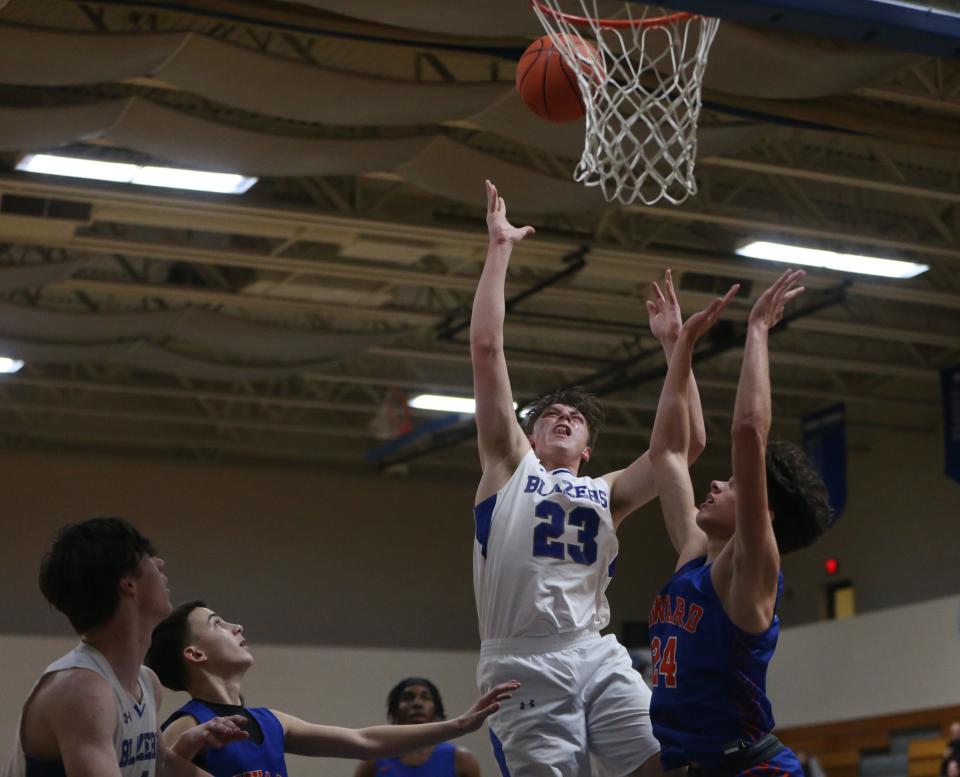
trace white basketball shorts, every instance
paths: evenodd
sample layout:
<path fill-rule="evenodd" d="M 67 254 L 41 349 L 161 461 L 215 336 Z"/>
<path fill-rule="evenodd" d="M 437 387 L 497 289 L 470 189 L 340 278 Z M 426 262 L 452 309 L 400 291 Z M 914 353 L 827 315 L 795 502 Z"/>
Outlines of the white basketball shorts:
<path fill-rule="evenodd" d="M 611 635 L 601 637 L 597 631 L 587 630 L 557 637 L 484 641 L 477 673 L 478 686 L 483 693 L 502 681 L 517 680 L 522 685 L 489 721 L 495 755 L 504 777 L 590 777 L 592 755 L 598 758 L 607 777 L 623 777 L 659 753 L 660 748 L 652 732 L 649 711 L 651 693 L 632 664 L 626 649 Z"/>

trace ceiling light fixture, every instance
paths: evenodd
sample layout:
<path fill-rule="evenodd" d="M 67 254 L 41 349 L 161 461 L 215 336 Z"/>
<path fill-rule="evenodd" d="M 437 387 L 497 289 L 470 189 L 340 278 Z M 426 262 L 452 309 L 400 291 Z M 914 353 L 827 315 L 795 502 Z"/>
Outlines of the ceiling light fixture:
<path fill-rule="evenodd" d="M 422 394 L 412 398 L 408 402 L 409 407 L 417 409 L 467 414 L 475 414 L 475 402 L 474 398 L 442 395 Z M 514 410 L 518 404 L 513 403 Z"/>
<path fill-rule="evenodd" d="M 757 259 L 824 268 L 839 271 L 902 279 L 911 278 L 929 270 L 929 266 L 924 264 L 816 249 L 764 241 L 753 241 L 735 250 L 738 255 Z"/>
<path fill-rule="evenodd" d="M 22 370 L 25 361 L 5 356 L 0 356 L 0 374 L 12 374 Z"/>
<path fill-rule="evenodd" d="M 229 194 L 241 194 L 247 191 L 259 180 L 255 177 L 248 177 L 237 174 L 121 163 L 44 154 L 26 154 L 16 165 L 17 170 L 28 172 L 168 188 Z"/>

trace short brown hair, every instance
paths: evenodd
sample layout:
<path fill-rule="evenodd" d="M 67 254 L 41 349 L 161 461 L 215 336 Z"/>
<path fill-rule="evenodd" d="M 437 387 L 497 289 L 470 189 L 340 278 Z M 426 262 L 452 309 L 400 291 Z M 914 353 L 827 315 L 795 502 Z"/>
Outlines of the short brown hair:
<path fill-rule="evenodd" d="M 585 418 L 588 430 L 588 447 L 594 447 L 605 419 L 605 411 L 597 396 L 587 391 L 581 386 L 576 386 L 556 390 L 541 397 L 526 407 L 526 414 L 523 419 L 524 432 L 531 433 L 536 420 L 552 405 L 561 404 L 576 408 Z"/>

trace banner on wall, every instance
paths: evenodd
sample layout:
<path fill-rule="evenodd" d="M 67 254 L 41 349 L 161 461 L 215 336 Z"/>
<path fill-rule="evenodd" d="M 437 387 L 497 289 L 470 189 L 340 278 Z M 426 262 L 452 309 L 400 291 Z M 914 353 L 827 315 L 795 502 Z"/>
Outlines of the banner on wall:
<path fill-rule="evenodd" d="M 960 364 L 942 368 L 941 373 L 941 387 L 944 418 L 945 472 L 948 477 L 960 482 Z"/>
<path fill-rule="evenodd" d="M 833 520 L 837 521 L 841 517 L 847 496 L 845 408 L 843 402 L 803 417 L 802 424 L 804 447 L 811 464 L 826 486 L 834 513 Z"/>

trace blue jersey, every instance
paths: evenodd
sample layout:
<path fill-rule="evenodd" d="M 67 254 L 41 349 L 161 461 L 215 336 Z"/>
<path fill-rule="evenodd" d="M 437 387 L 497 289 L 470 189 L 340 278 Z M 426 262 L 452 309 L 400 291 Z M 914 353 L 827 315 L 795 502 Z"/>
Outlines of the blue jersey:
<path fill-rule="evenodd" d="M 662 746 L 661 758 L 664 768 L 673 769 L 692 763 L 707 767 L 720 765 L 725 759 L 725 752 L 740 742 L 749 745 L 771 731 L 775 727 L 771 707 L 765 692 L 766 671 L 775 649 L 779 633 L 779 618 L 775 615 L 769 628 L 761 634 L 751 635 L 735 626 L 724 611 L 711 580 L 711 566 L 702 556 L 682 566 L 658 595 L 649 615 L 649 632 L 653 657 L 652 698 L 650 711 L 654 734 Z M 782 573 L 778 581 L 777 606 L 782 588 Z"/>
<path fill-rule="evenodd" d="M 379 759 L 375 761 L 377 777 L 456 777 L 455 758 L 456 746 L 447 742 L 436 745 L 428 760 L 418 766 L 414 766 L 403 764 L 400 758 L 395 757 Z"/>
<path fill-rule="evenodd" d="M 271 711 L 265 708 L 245 708 L 259 725 L 263 735 L 262 742 L 258 743 L 250 739 L 230 743 L 218 749 L 208 748 L 201 752 L 196 762 L 214 777 L 239 777 L 246 774 L 255 774 L 259 777 L 288 777 L 284 754 L 284 731 L 281 723 Z M 220 714 L 200 700 L 193 699 L 172 714 L 163 725 L 164 729 L 176 719 L 185 715 L 193 716 L 200 725 Z"/>

